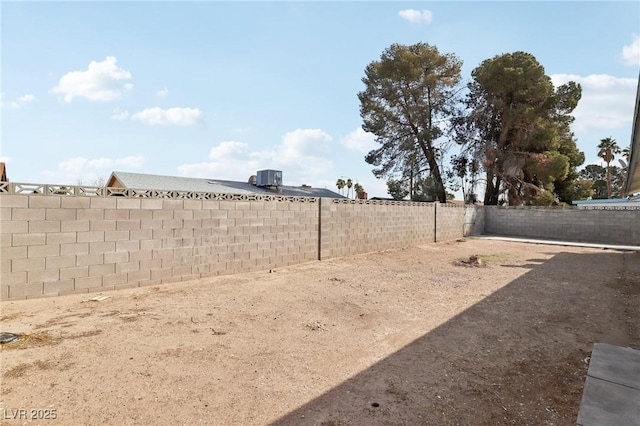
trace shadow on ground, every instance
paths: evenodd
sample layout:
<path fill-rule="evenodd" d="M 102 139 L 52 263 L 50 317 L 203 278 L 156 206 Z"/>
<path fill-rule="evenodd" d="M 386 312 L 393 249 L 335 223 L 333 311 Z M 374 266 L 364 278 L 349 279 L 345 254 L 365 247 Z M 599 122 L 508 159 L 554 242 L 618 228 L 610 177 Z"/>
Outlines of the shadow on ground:
<path fill-rule="evenodd" d="M 280 418 L 274 425 L 356 425 L 397 424 L 416 425 L 575 424 L 592 345 L 597 342 L 640 348 L 640 253 L 606 251 L 595 253 L 559 253 L 549 259 L 537 259 L 524 265 L 530 271 L 452 319 L 324 394 Z"/>

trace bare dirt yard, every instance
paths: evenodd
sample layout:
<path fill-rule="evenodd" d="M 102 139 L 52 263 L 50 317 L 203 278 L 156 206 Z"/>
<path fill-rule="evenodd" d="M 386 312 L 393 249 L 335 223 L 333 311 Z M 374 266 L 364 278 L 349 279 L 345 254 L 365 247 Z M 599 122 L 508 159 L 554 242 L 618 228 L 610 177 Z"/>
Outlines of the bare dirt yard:
<path fill-rule="evenodd" d="M 575 425 L 593 342 L 602 342 L 640 349 L 640 253 L 474 239 L 468 239 L 311 263 L 276 270 L 104 293 L 106 300 L 88 301 L 97 294 L 1 302 L 1 331 L 21 334 L 20 339 L 0 346 L 2 419 L 4 424 L 81 425 L 270 425 Z"/>

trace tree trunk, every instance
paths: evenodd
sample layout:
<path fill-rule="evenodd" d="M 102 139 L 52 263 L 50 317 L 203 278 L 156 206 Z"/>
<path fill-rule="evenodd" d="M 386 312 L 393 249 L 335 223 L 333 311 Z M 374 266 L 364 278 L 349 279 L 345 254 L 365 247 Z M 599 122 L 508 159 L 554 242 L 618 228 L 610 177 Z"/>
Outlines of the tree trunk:
<path fill-rule="evenodd" d="M 608 199 L 611 199 L 612 194 L 610 193 L 612 192 L 611 187 L 611 181 L 610 168 L 610 164 L 611 163 L 607 162 L 607 170 L 606 168 L 607 176 L 607 191 Z"/>

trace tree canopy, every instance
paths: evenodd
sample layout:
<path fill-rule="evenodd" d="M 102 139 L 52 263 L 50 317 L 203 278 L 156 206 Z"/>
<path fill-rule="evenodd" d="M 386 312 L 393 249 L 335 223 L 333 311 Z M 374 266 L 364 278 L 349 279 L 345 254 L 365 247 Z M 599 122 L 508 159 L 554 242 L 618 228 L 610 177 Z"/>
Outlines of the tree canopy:
<path fill-rule="evenodd" d="M 458 141 L 463 147 L 463 152 L 479 161 L 485 170 L 486 186 L 484 202 L 488 205 L 498 205 L 500 195 L 506 191 L 509 205 L 534 204 L 541 198 L 547 203 L 550 198 L 560 197 L 565 202 L 575 195 L 572 183 L 578 176 L 574 169 L 584 162 L 584 155 L 577 148 L 575 140 L 569 126 L 573 119 L 570 114 L 577 105 L 581 95 L 581 87 L 572 81 L 555 89 L 552 82 L 534 56 L 524 51 L 500 55 L 484 61 L 472 72 L 473 81 L 469 82 L 465 113 L 456 119 Z"/>
<path fill-rule="evenodd" d="M 451 116 L 456 106 L 458 87 L 462 62 L 453 54 L 441 54 L 436 47 L 422 42 L 411 46 L 393 44 L 382 53 L 380 60 L 374 61 L 366 67 L 363 81 L 366 89 L 359 93 L 360 113 L 363 120 L 363 130 L 374 134 L 380 147 L 369 152 L 365 158 L 366 162 L 375 166 L 374 175 L 391 177 L 398 172 L 406 174 L 423 158 L 434 183 L 439 202 L 446 202 L 447 196 L 440 163 L 446 142 L 439 139 L 444 133 L 440 123 Z M 413 162 L 406 160 L 412 155 L 418 159 Z"/>
<path fill-rule="evenodd" d="M 574 119 L 571 114 L 578 104 L 582 94 L 580 84 L 570 82 L 556 87 L 534 55 L 521 51 L 499 55 L 484 61 L 474 69 L 464 99 L 459 95 L 461 60 L 453 54 L 441 54 L 436 47 L 424 42 L 409 46 L 394 44 L 384 50 L 379 60 L 371 62 L 365 69 L 364 90 L 358 94 L 363 130 L 372 133 L 380 146 L 367 154 L 364 161 L 375 166 L 373 172 L 376 177 L 387 177 L 390 193 L 395 197 L 414 197 L 418 192 L 417 187 L 429 178 L 439 202 L 445 202 L 447 198 L 446 186 L 454 190 L 462 189 L 466 201 L 475 199 L 475 186 L 484 182 L 485 191 L 484 203 L 488 205 L 500 204 L 504 195 L 510 205 L 571 203 L 575 199 L 586 198 L 591 190 L 588 183 L 580 179 L 577 168 L 585 162 L 584 153 L 579 150 L 570 126 Z M 454 140 L 461 148 L 457 155 L 449 156 L 448 150 Z"/>

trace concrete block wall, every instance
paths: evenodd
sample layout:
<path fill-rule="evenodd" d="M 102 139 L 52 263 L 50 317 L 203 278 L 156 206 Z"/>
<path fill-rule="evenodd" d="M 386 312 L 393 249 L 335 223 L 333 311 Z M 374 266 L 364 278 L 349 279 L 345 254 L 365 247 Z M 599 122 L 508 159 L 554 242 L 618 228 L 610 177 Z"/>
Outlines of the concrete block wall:
<path fill-rule="evenodd" d="M 324 199 L 321 202 L 321 259 L 333 258 L 382 250 L 405 247 L 435 241 L 434 218 L 435 214 L 434 203 L 414 203 L 403 205 L 394 204 L 354 202 L 347 203 Z"/>
<path fill-rule="evenodd" d="M 3 194 L 0 198 L 1 276 L 0 299 L 13 299 L 99 291 L 185 280 L 209 276 L 267 269 L 318 259 L 318 202 L 224 201 L 177 199 L 144 199 Z"/>
<path fill-rule="evenodd" d="M 270 269 L 317 260 L 459 238 L 478 232 L 482 223 L 481 209 L 453 207 L 432 203 L 384 202 L 288 197 L 237 197 L 218 197 L 214 199 L 139 198 L 104 196 L 77 196 L 44 190 L 38 193 L 1 193 L 0 198 L 0 300 L 101 291 L 195 279 L 202 277 Z"/>
<path fill-rule="evenodd" d="M 435 218 L 436 222 L 436 241 L 447 241 L 462 238 L 463 236 L 478 235 L 482 233 L 484 228 L 483 215 L 483 211 L 482 207 L 453 205 L 447 204 L 440 204 L 436 203 L 436 214 Z"/>
<path fill-rule="evenodd" d="M 485 207 L 484 211 L 485 219 L 484 233 L 486 234 L 580 242 L 621 245 L 640 245 L 640 209 L 616 210 L 594 210 L 562 208 L 523 208 Z"/>

